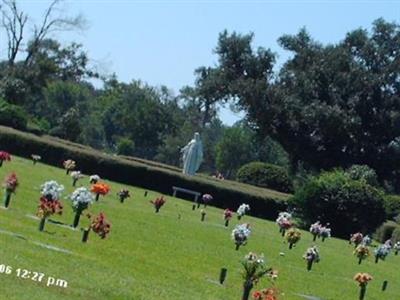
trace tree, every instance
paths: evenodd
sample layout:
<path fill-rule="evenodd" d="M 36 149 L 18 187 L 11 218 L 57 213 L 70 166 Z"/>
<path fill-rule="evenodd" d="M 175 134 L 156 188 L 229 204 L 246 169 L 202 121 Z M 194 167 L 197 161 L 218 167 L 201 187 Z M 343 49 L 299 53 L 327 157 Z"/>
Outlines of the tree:
<path fill-rule="evenodd" d="M 348 167 L 354 164 L 366 164 L 375 169 L 380 178 L 396 178 L 400 181 L 400 175 L 396 170 L 400 168 L 400 159 L 390 146 L 400 135 L 400 84 L 398 80 L 400 73 L 400 53 L 398 49 L 400 38 L 400 29 L 398 25 L 380 19 L 375 22 L 371 33 L 361 29 L 348 33 L 344 40 L 334 45 L 323 45 L 313 40 L 303 28 L 297 35 L 284 35 L 279 40 L 280 45 L 293 54 L 274 77 L 273 70 L 275 57 L 271 51 L 260 48 L 255 51 L 251 45 L 253 35 L 229 34 L 225 31 L 220 35 L 216 52 L 219 56 L 218 73 L 224 83 L 224 98 L 234 99 L 238 105 L 247 111 L 247 117 L 263 137 L 269 136 L 281 144 L 289 154 L 292 168 L 296 169 L 300 161 L 309 169 L 330 169 L 337 166 Z"/>
<path fill-rule="evenodd" d="M 250 150 L 252 147 L 252 132 L 240 126 L 232 126 L 234 127 L 226 128 L 221 140 L 216 144 L 216 163 L 217 169 L 228 177 L 235 177 L 236 171 L 243 165 L 253 160 L 254 157 L 252 152 Z"/>

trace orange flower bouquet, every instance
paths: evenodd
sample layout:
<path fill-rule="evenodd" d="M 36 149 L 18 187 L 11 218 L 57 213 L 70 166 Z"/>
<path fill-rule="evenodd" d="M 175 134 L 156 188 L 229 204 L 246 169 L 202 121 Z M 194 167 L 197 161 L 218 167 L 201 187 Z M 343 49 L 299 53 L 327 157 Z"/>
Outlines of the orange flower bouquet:
<path fill-rule="evenodd" d="M 368 282 L 372 280 L 373 278 L 370 274 L 366 273 L 358 273 L 354 276 L 354 280 L 358 282 L 360 287 L 360 294 L 359 299 L 362 300 L 364 299 L 366 293 L 366 289 Z"/>
<path fill-rule="evenodd" d="M 109 193 L 111 189 L 110 190 L 110 186 L 104 183 L 97 183 L 92 185 L 91 190 L 92 193 L 96 194 L 96 196 L 95 200 L 97 201 L 99 200 L 99 196 L 101 195 L 103 196 Z"/>

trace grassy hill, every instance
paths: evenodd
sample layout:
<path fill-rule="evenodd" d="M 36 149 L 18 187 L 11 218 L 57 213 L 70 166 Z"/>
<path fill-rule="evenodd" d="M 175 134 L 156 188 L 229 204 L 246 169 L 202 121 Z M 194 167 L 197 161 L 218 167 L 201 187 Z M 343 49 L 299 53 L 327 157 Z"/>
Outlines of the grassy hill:
<path fill-rule="evenodd" d="M 238 221 L 233 219 L 228 229 L 223 226 L 222 210 L 212 207 L 207 208 L 206 222 L 200 222 L 200 211 L 191 211 L 191 203 L 167 196 L 167 202 L 157 215 L 149 201 L 159 194 L 151 191 L 145 198 L 143 188 L 129 187 L 134 197 L 122 204 L 117 200 L 116 193 L 123 185 L 111 181 L 112 192 L 90 208 L 91 213 L 105 212 L 112 225 L 111 235 L 105 240 L 101 240 L 92 233 L 87 244 L 81 242 L 82 231 L 47 222 L 44 233 L 38 231 L 39 221 L 34 218 L 39 198 L 39 186 L 45 181 L 53 179 L 65 185 L 64 197 L 73 191 L 71 178 L 66 175 L 64 170 L 41 164 L 34 166 L 29 160 L 14 157 L 0 169 L 0 178 L 15 170 L 21 182 L 8 210 L 0 209 L 0 265 L 4 264 L 13 267 L 12 275 L 0 274 L 0 298 L 10 300 L 63 299 L 152 300 L 156 299 L 187 300 L 232 300 L 241 298 L 242 286 L 240 259 L 250 251 L 264 254 L 269 265 L 279 270 L 278 288 L 283 292 L 281 299 L 305 299 L 298 294 L 318 297 L 325 300 L 358 299 L 358 287 L 352 278 L 357 271 L 368 272 L 375 278 L 369 283 L 366 299 L 399 300 L 400 296 L 399 256 L 390 255 L 386 261 L 375 264 L 371 257 L 359 266 L 356 259 L 352 254 L 353 248 L 346 241 L 331 239 L 319 244 L 322 259 L 319 264 L 315 264 L 311 272 L 307 272 L 302 255 L 312 243 L 312 236 L 304 231 L 302 239 L 294 249 L 290 250 L 279 234 L 275 223 L 247 216 L 241 221 L 251 223 L 253 231 L 248 244 L 236 251 L 230 236 L 232 228 Z M 67 288 L 47 286 L 45 282 L 36 282 L 30 279 L 17 278 L 16 273 L 18 268 L 44 273 L 44 281 L 50 277 L 68 281 Z M 73 214 L 69 201 L 63 198 L 64 210 L 63 216 L 53 216 L 53 220 L 67 224 L 72 224 Z M 217 283 L 221 266 L 228 268 L 228 275 L 224 286 Z M 383 280 L 389 280 L 388 289 L 382 293 L 381 288 Z M 78 185 L 89 185 L 87 177 L 79 181 Z M 268 287 L 267 281 L 260 281 L 258 288 Z"/>

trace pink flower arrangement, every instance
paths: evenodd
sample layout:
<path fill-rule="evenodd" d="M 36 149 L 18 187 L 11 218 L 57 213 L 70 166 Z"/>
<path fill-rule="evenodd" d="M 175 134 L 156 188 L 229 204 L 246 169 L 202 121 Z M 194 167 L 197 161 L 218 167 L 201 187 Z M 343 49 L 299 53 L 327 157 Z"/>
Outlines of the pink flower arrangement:
<path fill-rule="evenodd" d="M 0 167 L 1 167 L 4 161 L 11 161 L 11 156 L 8 152 L 4 151 L 0 151 Z"/>

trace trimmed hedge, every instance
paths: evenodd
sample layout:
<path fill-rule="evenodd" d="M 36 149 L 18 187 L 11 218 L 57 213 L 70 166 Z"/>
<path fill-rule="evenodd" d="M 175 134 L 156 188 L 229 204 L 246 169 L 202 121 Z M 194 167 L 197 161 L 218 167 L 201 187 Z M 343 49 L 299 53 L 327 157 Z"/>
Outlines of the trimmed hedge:
<path fill-rule="evenodd" d="M 335 236 L 346 238 L 353 232 L 360 231 L 364 234 L 374 232 L 378 226 L 386 220 L 386 214 L 384 206 L 384 196 L 383 192 L 371 186 L 364 181 L 351 179 L 348 174 L 339 170 L 322 173 L 320 176 L 311 178 L 304 186 L 297 190 L 292 200 L 295 205 L 299 208 L 305 222 L 309 225 L 319 220 L 323 223 L 330 223 L 333 232 Z"/>
<path fill-rule="evenodd" d="M 236 182 L 226 180 L 221 181 L 208 176 L 200 175 L 189 177 L 182 174 L 175 167 L 164 168 L 165 165 L 134 158 L 126 158 L 114 155 L 109 155 L 85 146 L 53 137 L 45 136 L 40 137 L 6 127 L 0 126 L 0 150 L 6 150 L 12 154 L 28 158 L 33 154 L 41 155 L 43 163 L 61 167 L 64 160 L 69 159 L 75 160 L 81 171 L 88 174 L 98 174 L 102 177 L 115 181 L 157 191 L 166 194 L 172 194 L 172 186 L 177 186 L 213 195 L 214 199 L 213 204 L 218 207 L 236 209 L 242 203 L 248 203 L 251 207 L 250 214 L 257 217 L 272 219 L 276 218 L 278 212 L 286 209 L 288 200 L 290 195 L 271 190 L 259 188 Z M 179 197 L 192 200 L 189 196 L 178 194 Z"/>
<path fill-rule="evenodd" d="M 388 221 L 384 223 L 379 227 L 378 228 L 374 234 L 374 239 L 378 240 L 379 242 L 383 243 L 387 240 L 391 238 L 394 232 L 398 227 L 400 231 L 400 225 L 392 221 Z"/>
<path fill-rule="evenodd" d="M 237 173 L 237 181 L 261 187 L 274 189 L 283 192 L 293 192 L 293 184 L 289 177 L 287 172 L 284 168 L 271 164 L 260 162 L 252 162 L 242 166 Z"/>

